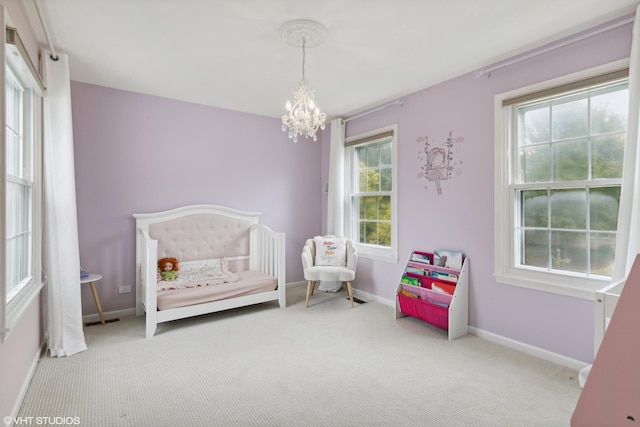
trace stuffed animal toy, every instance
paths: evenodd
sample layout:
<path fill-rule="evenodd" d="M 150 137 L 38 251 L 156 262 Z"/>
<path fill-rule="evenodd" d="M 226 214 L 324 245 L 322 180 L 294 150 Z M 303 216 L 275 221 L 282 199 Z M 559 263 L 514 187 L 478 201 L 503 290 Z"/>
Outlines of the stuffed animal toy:
<path fill-rule="evenodd" d="M 179 262 L 176 258 L 172 257 L 166 257 L 158 260 L 158 269 L 161 276 L 162 280 L 169 281 L 177 279 L 177 273 L 179 269 Z"/>

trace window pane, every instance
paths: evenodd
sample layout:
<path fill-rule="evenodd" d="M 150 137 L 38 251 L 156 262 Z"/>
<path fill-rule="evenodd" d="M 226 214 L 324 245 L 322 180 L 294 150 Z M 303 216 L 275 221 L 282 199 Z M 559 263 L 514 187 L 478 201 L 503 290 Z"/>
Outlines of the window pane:
<path fill-rule="evenodd" d="M 378 219 L 387 221 L 391 220 L 391 201 L 390 196 L 378 196 Z"/>
<path fill-rule="evenodd" d="M 580 189 L 563 189 L 561 190 L 552 190 L 550 203 L 551 207 L 551 227 L 558 229 L 577 229 L 586 230 L 586 190 Z"/>
<path fill-rule="evenodd" d="M 592 141 L 592 179 L 605 178 L 621 178 L 624 153 L 625 134 L 614 134 L 609 136 L 594 137 Z"/>
<path fill-rule="evenodd" d="M 370 197 L 363 197 L 365 206 L 364 211 L 364 219 L 371 220 L 377 220 L 378 217 L 377 212 L 377 197 L 374 196 Z"/>
<path fill-rule="evenodd" d="M 389 193 L 392 189 L 392 169 L 390 168 L 385 168 L 380 170 L 380 191 L 389 191 Z"/>
<path fill-rule="evenodd" d="M 391 142 L 385 142 L 387 143 L 382 143 L 380 146 L 380 165 L 383 166 L 389 166 L 392 164 L 391 147 Z"/>
<path fill-rule="evenodd" d="M 7 287 L 6 291 L 8 299 L 14 296 L 23 284 L 26 278 L 31 275 L 30 269 L 31 235 L 30 227 L 28 222 L 29 214 L 29 209 L 30 191 L 29 187 L 8 181 L 7 184 L 7 208 L 6 228 L 7 238 L 6 247 L 7 251 L 6 260 L 7 267 L 6 278 Z"/>
<path fill-rule="evenodd" d="M 6 126 L 5 130 L 6 140 L 6 162 L 7 174 L 23 178 L 23 152 L 20 127 L 21 117 L 20 113 L 21 109 L 21 104 L 22 90 L 11 81 L 7 81 L 5 86 L 6 90 Z"/>
<path fill-rule="evenodd" d="M 12 131 L 7 129 L 5 137 L 6 137 L 6 159 L 7 174 L 12 175 L 18 177 L 22 177 L 22 169 L 21 165 L 22 149 L 20 144 L 20 140 L 19 136 Z"/>
<path fill-rule="evenodd" d="M 365 227 L 365 232 L 366 234 L 365 243 L 372 244 L 376 244 L 378 243 L 377 234 L 377 223 L 373 222 L 366 222 L 364 223 Z"/>
<path fill-rule="evenodd" d="M 587 98 L 576 99 L 578 96 L 585 97 L 581 94 L 563 98 L 555 102 L 552 108 L 552 134 L 553 140 L 557 140 L 569 138 L 583 137 L 587 135 L 588 111 L 587 102 Z"/>
<path fill-rule="evenodd" d="M 19 131 L 20 127 L 21 115 L 20 113 L 21 109 L 21 105 L 22 91 L 20 87 L 12 81 L 7 81 L 5 86 L 6 88 L 6 106 L 7 110 L 6 115 L 6 126 L 15 131 Z"/>
<path fill-rule="evenodd" d="M 367 191 L 372 192 L 378 192 L 380 188 L 380 174 L 379 170 L 375 169 L 366 169 L 367 177 Z"/>
<path fill-rule="evenodd" d="M 591 266 L 590 273 L 607 276 L 611 276 L 613 269 L 616 241 L 615 233 L 599 233 L 597 234 L 592 234 L 590 242 L 590 254 Z"/>
<path fill-rule="evenodd" d="M 524 144 L 527 145 L 535 143 L 546 142 L 550 140 L 550 122 L 549 107 L 548 103 L 544 103 L 521 109 L 524 125 Z"/>
<path fill-rule="evenodd" d="M 532 230 L 522 231 L 522 255 L 521 264 L 539 267 L 548 268 L 549 254 L 548 231 Z"/>
<path fill-rule="evenodd" d="M 588 178 L 588 150 L 586 140 L 580 140 L 553 144 L 553 165 L 554 181 L 567 181 L 584 180 Z"/>
<path fill-rule="evenodd" d="M 367 178 L 367 170 L 362 168 L 359 172 L 359 187 L 358 191 L 361 192 L 366 192 L 368 183 Z"/>
<path fill-rule="evenodd" d="M 522 225 L 526 227 L 547 227 L 548 223 L 548 196 L 546 190 L 529 190 L 520 192 L 520 198 L 522 206 Z"/>
<path fill-rule="evenodd" d="M 617 231 L 617 222 L 620 197 L 620 187 L 599 187 L 590 189 L 590 230 Z"/>
<path fill-rule="evenodd" d="M 367 155 L 366 160 L 366 167 L 378 167 L 380 164 L 380 146 L 377 144 L 366 147 L 366 151 Z"/>
<path fill-rule="evenodd" d="M 358 225 L 359 232 L 358 241 L 360 243 L 365 243 L 366 241 L 366 231 L 365 224 L 364 222 L 360 222 Z"/>
<path fill-rule="evenodd" d="M 551 231 L 551 238 L 552 268 L 559 270 L 587 273 L 587 244 L 586 233 L 555 231 Z"/>
<path fill-rule="evenodd" d="M 591 118 L 592 134 L 599 134 L 615 132 L 625 132 L 627 127 L 628 103 L 628 83 L 623 83 L 613 86 L 600 89 L 592 94 L 591 105 Z"/>
<path fill-rule="evenodd" d="M 391 246 L 391 224 L 384 222 L 378 224 L 378 244 L 389 247 Z"/>
<path fill-rule="evenodd" d="M 526 147 L 521 149 L 521 159 L 524 178 L 524 182 L 528 183 L 535 182 L 545 182 L 550 181 L 549 145 L 545 144 L 543 145 Z"/>
<path fill-rule="evenodd" d="M 358 242 L 390 247 L 391 245 L 391 200 L 390 196 L 367 196 L 365 197 L 360 197 L 358 201 L 359 211 L 359 216 L 358 225 L 359 235 Z"/>

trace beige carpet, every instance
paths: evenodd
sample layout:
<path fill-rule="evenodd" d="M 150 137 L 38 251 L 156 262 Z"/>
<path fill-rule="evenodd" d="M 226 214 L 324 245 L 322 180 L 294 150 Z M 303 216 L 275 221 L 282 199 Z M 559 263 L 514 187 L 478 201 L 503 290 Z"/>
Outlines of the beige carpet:
<path fill-rule="evenodd" d="M 18 415 L 22 417 L 76 417 L 81 426 L 486 426 L 567 426 L 580 393 L 576 372 L 469 335 L 449 342 L 445 332 L 412 318 L 394 319 L 394 309 L 374 302 L 350 306 L 344 291 L 337 294 L 315 292 L 308 309 L 304 309 L 305 286 L 289 287 L 287 308 L 281 310 L 274 302 L 160 325 L 155 337 L 144 339 L 144 318 L 129 317 L 109 324 L 84 327 L 89 350 L 68 358 L 42 358 Z"/>

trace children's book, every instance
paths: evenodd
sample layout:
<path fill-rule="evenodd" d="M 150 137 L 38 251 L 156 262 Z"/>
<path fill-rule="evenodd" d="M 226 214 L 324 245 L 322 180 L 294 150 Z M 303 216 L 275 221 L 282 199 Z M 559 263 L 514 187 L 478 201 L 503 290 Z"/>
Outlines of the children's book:
<path fill-rule="evenodd" d="M 460 270 L 462 268 L 463 256 L 462 252 L 453 251 L 447 250 L 434 250 L 434 266 L 444 267 L 454 269 Z"/>
<path fill-rule="evenodd" d="M 432 263 L 432 254 L 424 252 L 417 251 L 413 251 L 411 257 L 411 261 L 418 262 L 431 265 Z"/>
<path fill-rule="evenodd" d="M 457 283 L 458 279 L 458 276 L 454 274 L 446 272 L 433 271 L 431 276 L 438 279 L 452 282 Z"/>
<path fill-rule="evenodd" d="M 425 276 L 429 276 L 430 274 L 430 267 L 428 268 L 418 263 L 412 263 L 410 262 L 406 268 L 405 272 L 409 272 L 418 275 Z"/>
<path fill-rule="evenodd" d="M 402 284 L 403 283 L 406 283 L 415 286 L 421 286 L 421 282 L 418 278 L 410 277 L 406 275 L 403 275 L 401 279 Z"/>

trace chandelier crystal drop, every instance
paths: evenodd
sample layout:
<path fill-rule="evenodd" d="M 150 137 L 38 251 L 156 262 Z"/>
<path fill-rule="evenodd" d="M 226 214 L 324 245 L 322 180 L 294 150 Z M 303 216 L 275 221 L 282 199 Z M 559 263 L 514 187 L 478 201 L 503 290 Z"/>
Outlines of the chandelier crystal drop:
<path fill-rule="evenodd" d="M 315 96 L 313 88 L 305 78 L 305 64 L 306 46 L 309 41 L 314 45 L 320 44 L 326 35 L 326 29 L 319 24 L 312 21 L 297 20 L 284 25 L 282 32 L 283 36 L 290 44 L 302 47 L 303 54 L 302 61 L 302 78 L 294 92 L 293 103 L 288 100 L 286 104 L 286 112 L 282 117 L 282 130 L 287 133 L 290 139 L 297 143 L 299 135 L 317 141 L 316 130 L 325 128 L 326 114 L 322 112 L 315 102 Z"/>

